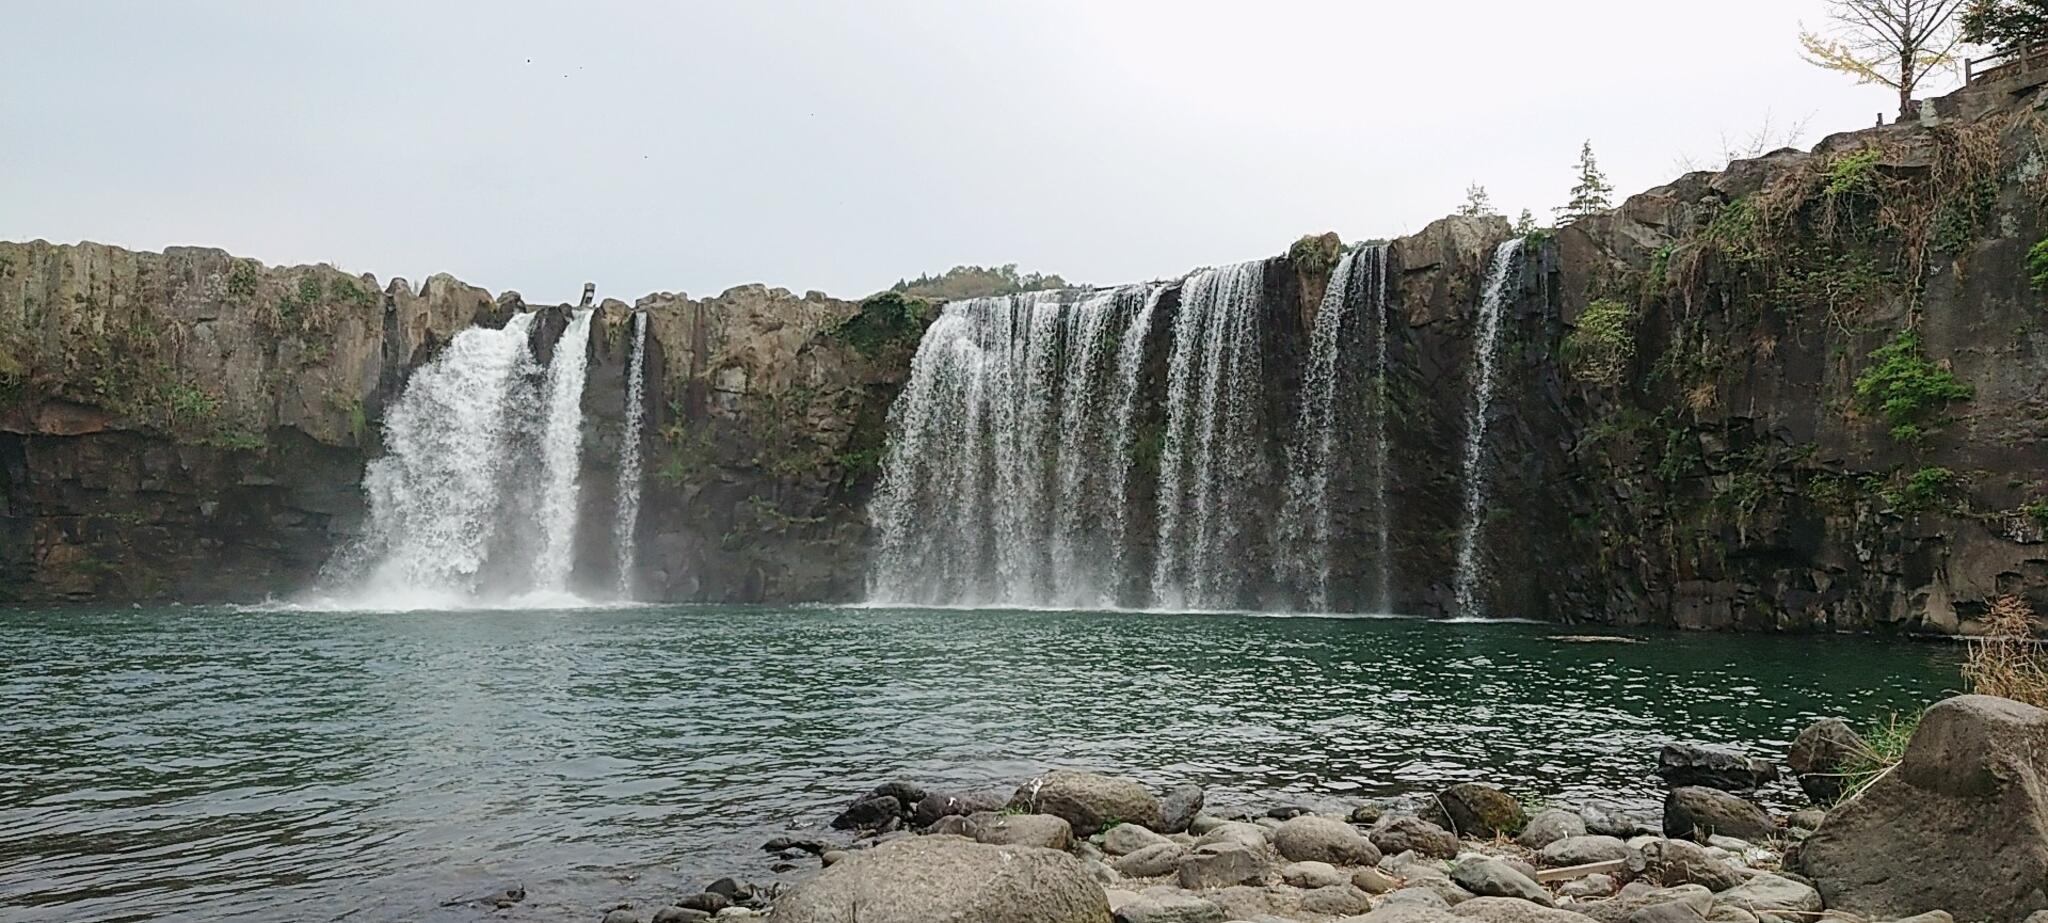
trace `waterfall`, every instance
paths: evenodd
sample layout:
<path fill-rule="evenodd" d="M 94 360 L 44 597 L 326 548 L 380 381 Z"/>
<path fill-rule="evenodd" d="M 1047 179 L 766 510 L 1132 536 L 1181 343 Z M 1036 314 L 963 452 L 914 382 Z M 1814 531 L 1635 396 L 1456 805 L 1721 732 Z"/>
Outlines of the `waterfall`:
<path fill-rule="evenodd" d="M 1342 375 L 1339 363 L 1344 325 L 1348 311 L 1350 282 L 1358 250 L 1346 253 L 1336 266 L 1317 309 L 1310 341 L 1310 352 L 1304 373 L 1294 443 L 1290 448 L 1288 492 L 1276 537 L 1276 581 L 1306 594 L 1310 610 L 1329 611 L 1331 504 L 1329 486 L 1337 426 L 1336 403 Z"/>
<path fill-rule="evenodd" d="M 632 599 L 637 550 L 637 526 L 641 497 L 641 445 L 643 437 L 645 356 L 648 315 L 644 311 L 634 313 L 632 320 L 632 350 L 628 365 L 627 391 L 617 484 L 618 510 L 614 526 L 614 535 L 618 564 L 617 592 L 621 599 Z"/>
<path fill-rule="evenodd" d="M 1242 605 L 1246 564 L 1243 540 L 1251 486 L 1263 484 L 1268 476 L 1254 426 L 1263 400 L 1262 328 L 1264 262 L 1252 262 L 1197 273 L 1185 282 L 1176 322 L 1168 375 L 1168 413 L 1159 466 L 1157 555 L 1152 580 L 1152 604 L 1163 608 L 1227 608 Z"/>
<path fill-rule="evenodd" d="M 1383 614 L 1392 613 L 1393 555 L 1391 536 L 1390 470 L 1391 459 L 1389 338 L 1392 334 L 1389 301 L 1390 273 L 1390 247 L 1380 244 L 1365 249 L 1373 310 L 1374 350 L 1367 407 L 1367 437 L 1372 447 L 1371 481 L 1376 544 L 1377 611 Z"/>
<path fill-rule="evenodd" d="M 534 314 L 514 316 L 503 329 L 471 328 L 456 335 L 440 355 L 414 373 L 382 422 L 386 454 L 370 463 L 363 478 L 369 514 L 363 539 L 345 549 L 328 570 L 330 579 L 351 582 L 370 608 L 412 608 L 422 605 L 443 605 L 472 595 L 494 536 L 510 444 L 508 395 L 531 360 L 529 340 Z"/>
<path fill-rule="evenodd" d="M 1132 471 L 1136 464 L 1139 437 L 1137 417 L 1142 389 L 1146 342 L 1158 305 L 1166 289 L 1162 284 L 1147 288 L 1142 306 L 1133 316 L 1121 335 L 1117 354 L 1116 377 L 1116 408 L 1113 426 L 1114 446 L 1107 468 L 1109 483 L 1107 494 L 1116 501 L 1112 533 L 1112 572 L 1121 579 L 1129 569 L 1130 545 L 1134 539 L 1129 498 Z"/>
<path fill-rule="evenodd" d="M 1100 524 L 1124 519 L 1126 474 L 1111 469 L 1130 463 L 1123 432 L 1111 434 L 1104 418 L 1112 401 L 1126 402 L 1122 362 L 1134 335 L 1142 338 L 1146 316 L 1155 298 L 1145 286 L 1105 292 L 1039 292 L 950 303 L 927 331 L 913 360 L 910 378 L 892 413 L 892 436 L 869 516 L 879 535 L 868 587 L 873 601 L 899 604 L 1088 607 L 1114 604 L 1123 581 L 1121 558 Z"/>
<path fill-rule="evenodd" d="M 1466 435 L 1461 469 L 1463 480 L 1463 517 L 1459 537 L 1455 591 L 1458 617 L 1477 617 L 1485 615 L 1476 595 L 1484 569 L 1480 557 L 1480 543 L 1486 511 L 1488 489 L 1486 439 L 1496 380 L 1496 370 L 1508 284 L 1523 242 L 1518 238 L 1503 242 L 1495 251 L 1478 310 L 1479 327 L 1474 344 L 1474 380 L 1467 418 Z"/>
<path fill-rule="evenodd" d="M 536 562 L 536 590 L 546 595 L 567 592 L 567 581 L 573 565 L 580 485 L 582 434 L 582 395 L 587 369 L 587 344 L 594 311 L 578 310 L 557 343 L 545 379 L 546 420 L 541 449 L 544 481 L 539 518 L 541 553 Z"/>

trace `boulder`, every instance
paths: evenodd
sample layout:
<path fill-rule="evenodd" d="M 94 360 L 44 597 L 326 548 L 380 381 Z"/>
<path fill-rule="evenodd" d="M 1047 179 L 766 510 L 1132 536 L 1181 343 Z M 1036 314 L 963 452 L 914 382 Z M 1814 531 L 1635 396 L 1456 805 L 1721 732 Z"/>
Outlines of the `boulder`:
<path fill-rule="evenodd" d="M 1565 881 L 1557 886 L 1558 895 L 1579 900 L 1599 899 L 1613 896 L 1620 888 L 1619 880 L 1615 876 L 1604 873 L 1596 873 Z"/>
<path fill-rule="evenodd" d="M 1801 882 L 1770 873 L 1761 873 L 1737 886 L 1716 895 L 1708 915 L 1711 920 L 1717 911 L 1727 908 L 1748 912 L 1764 923 L 1803 923 L 1810 920 L 1823 909 L 1822 896 L 1817 890 Z"/>
<path fill-rule="evenodd" d="M 1306 913 L 1324 916 L 1337 917 L 1366 913 L 1372 909 L 1371 894 L 1348 883 L 1344 883 L 1311 889 L 1301 896 L 1300 909 Z"/>
<path fill-rule="evenodd" d="M 1369 866 L 1380 862 L 1381 854 L 1371 841 L 1346 822 L 1315 815 L 1301 815 L 1284 821 L 1272 836 L 1273 845 L 1284 858 L 1293 861 L 1317 861 L 1343 866 Z"/>
<path fill-rule="evenodd" d="M 1437 795 L 1435 810 L 1439 817 L 1430 818 L 1446 829 L 1458 835 L 1489 839 L 1503 834 L 1514 835 L 1524 827 L 1528 818 L 1518 800 L 1500 789 L 1477 783 L 1464 783 L 1448 788 Z"/>
<path fill-rule="evenodd" d="M 1674 788 L 1666 798 L 1663 826 L 1665 835 L 1671 838 L 1691 838 L 1702 841 L 1709 836 L 1719 834 L 1755 841 L 1768 840 L 1776 830 L 1768 815 L 1758 806 L 1738 796 L 1719 789 L 1701 786 Z"/>
<path fill-rule="evenodd" d="M 1794 741 L 1787 755 L 1787 764 L 1797 776 L 1802 789 L 1817 805 L 1828 806 L 1840 800 L 1846 789 L 1846 781 L 1842 774 L 1857 755 L 1867 749 L 1866 742 L 1839 717 L 1819 720 L 1803 730 Z"/>
<path fill-rule="evenodd" d="M 1120 824 L 1103 833 L 1101 844 L 1103 851 L 1112 856 L 1127 855 L 1148 847 L 1171 842 L 1167 837 L 1134 824 Z"/>
<path fill-rule="evenodd" d="M 1799 850 L 1799 861 L 1829 906 L 1881 921 L 1942 909 L 1962 920 L 2014 923 L 2048 907 L 2048 755 L 2048 711 L 2005 699 L 1964 695 L 1941 702 L 1925 713 L 1900 763 L 1855 798 L 1834 808 Z"/>
<path fill-rule="evenodd" d="M 1197 839 L 1196 845 L 1206 845 L 1214 843 L 1234 843 L 1261 850 L 1268 848 L 1270 840 L 1266 829 L 1257 825 L 1238 822 L 1228 822 L 1210 828 Z"/>
<path fill-rule="evenodd" d="M 1374 910 L 1364 915 L 1340 918 L 1338 923 L 1461 923 L 1465 919 L 1454 916 L 1446 909 L 1419 902 L 1397 902 L 1391 899 L 1395 896 L 1391 895 Z"/>
<path fill-rule="evenodd" d="M 689 896 L 678 902 L 678 906 L 688 910 L 694 910 L 705 914 L 714 916 L 728 908 L 734 906 L 734 902 L 729 895 L 709 891 Z"/>
<path fill-rule="evenodd" d="M 1350 876 L 1328 863 L 1319 861 L 1291 862 L 1280 869 L 1281 879 L 1288 885 L 1305 889 L 1311 889 L 1349 883 Z"/>
<path fill-rule="evenodd" d="M 1458 837 L 1440 826 L 1418 817 L 1408 816 L 1394 816 L 1383 819 L 1369 834 L 1369 838 L 1383 854 L 1392 855 L 1410 851 L 1429 857 L 1445 859 L 1456 858 L 1460 847 Z"/>
<path fill-rule="evenodd" d="M 1500 859 L 1482 856 L 1473 856 L 1458 863 L 1451 873 L 1451 882 L 1478 897 L 1494 897 L 1515 898 L 1548 907 L 1553 905 L 1552 898 L 1546 890 L 1521 872 Z"/>
<path fill-rule="evenodd" d="M 1112 869 L 1123 876 L 1134 878 L 1153 878 L 1174 874 L 1182 861 L 1188 856 L 1188 849 L 1178 844 L 1168 842 L 1144 848 L 1113 860 L 1109 864 Z"/>
<path fill-rule="evenodd" d="M 1271 868 L 1261 851 L 1238 843 L 1217 842 L 1198 846 L 1181 862 L 1177 873 L 1180 887 L 1190 890 L 1211 890 L 1242 884 L 1264 884 Z"/>
<path fill-rule="evenodd" d="M 1705 848 L 1684 839 L 1663 839 L 1647 843 L 1639 850 L 1644 859 L 1643 876 L 1665 886 L 1698 885 L 1716 893 L 1740 884 L 1743 879 L 1727 861 L 1707 852 Z"/>
<path fill-rule="evenodd" d="M 1384 810 L 1380 805 L 1373 803 L 1366 803 L 1353 808 L 1347 816 L 1347 820 L 1355 825 L 1369 826 L 1377 823 L 1384 814 Z"/>
<path fill-rule="evenodd" d="M 1159 799 L 1133 780 L 1093 773 L 1056 770 L 1020 786 L 1009 802 L 1010 809 L 1057 816 L 1067 820 L 1076 835 L 1089 836 L 1115 823 L 1133 823 L 1152 829 L 1163 826 Z"/>
<path fill-rule="evenodd" d="M 1368 867 L 1354 870 L 1350 879 L 1351 884 L 1371 894 L 1383 894 L 1399 888 L 1401 881 L 1377 867 Z"/>
<path fill-rule="evenodd" d="M 1194 819 L 1200 814 L 1205 802 L 1205 791 L 1200 785 L 1183 784 L 1175 787 L 1160 799 L 1160 809 L 1161 821 L 1157 831 L 1163 833 L 1179 833 L 1187 830 Z"/>
<path fill-rule="evenodd" d="M 979 923 L 1110 923 L 1110 911 L 1102 887 L 1090 878 L 1079 860 L 1060 852 L 1029 847 L 992 846 L 950 836 L 925 836 L 901 840 L 855 853 L 779 896 L 768 919 L 774 923 L 844 923 L 858 916 L 862 923 L 926 923 L 933 920 L 973 920 Z"/>
<path fill-rule="evenodd" d="M 1525 900 L 1503 897 L 1478 897 L 1459 904 L 1451 909 L 1453 916 L 1493 923 L 1595 923 L 1589 917 L 1573 911 L 1540 906 Z"/>
<path fill-rule="evenodd" d="M 1554 809 L 1544 809 L 1531 817 L 1516 840 L 1517 844 L 1530 850 L 1540 850 L 1554 842 L 1570 837 L 1587 835 L 1586 821 L 1577 812 Z"/>
<path fill-rule="evenodd" d="M 1452 904 L 1435 889 L 1418 885 L 1398 889 L 1386 894 L 1379 903 L 1379 907 L 1389 907 L 1407 905 L 1429 907 L 1448 911 Z M 1471 899 L 1468 893 L 1466 899 Z"/>
<path fill-rule="evenodd" d="M 1606 861 L 1630 859 L 1635 853 L 1623 840 L 1609 836 L 1596 836 L 1588 835 L 1567 837 L 1556 841 L 1540 849 L 1537 855 L 1544 865 L 1552 867 L 1566 867 Z"/>
<path fill-rule="evenodd" d="M 1590 803 L 1579 806 L 1579 813 L 1586 823 L 1586 833 L 1613 836 L 1625 839 L 1644 834 L 1654 834 L 1659 832 L 1655 818 L 1644 818 L 1628 808 L 1616 804 Z"/>
<path fill-rule="evenodd" d="M 1213 902 L 1192 894 L 1161 890 L 1142 894 L 1118 907 L 1113 916 L 1115 923 L 1223 923 L 1227 919 L 1224 909 Z"/>
<path fill-rule="evenodd" d="M 1660 750 L 1657 774 L 1672 786 L 1703 786 L 1734 792 L 1750 792 L 1779 778 L 1776 764 L 1730 750 L 1679 743 L 1668 743 Z"/>
<path fill-rule="evenodd" d="M 667 906 L 657 910 L 651 918 L 652 923 L 700 923 L 713 917 L 703 911 L 675 906 Z"/>
<path fill-rule="evenodd" d="M 1702 921 L 1712 905 L 1713 894 L 1705 888 L 1694 885 L 1662 889 L 1642 886 L 1639 881 L 1628 886 L 1618 895 L 1610 899 L 1577 903 L 1571 908 L 1604 923 L 1629 923 L 1640 914 L 1667 905 L 1675 905 L 1675 910 L 1656 914 L 1660 917 L 1678 916 L 1681 923 L 1686 919 Z M 1657 923 L 1673 923 L 1668 918 Z"/>
<path fill-rule="evenodd" d="M 830 821 L 830 826 L 835 829 L 848 830 L 873 830 L 885 828 L 893 821 L 899 821 L 903 811 L 901 802 L 893 796 L 883 795 L 859 799 Z"/>
<path fill-rule="evenodd" d="M 912 825 L 919 829 L 929 828 L 945 816 L 962 816 L 985 812 L 1000 812 L 1008 802 L 1009 795 L 1004 792 L 983 791 L 979 792 L 929 792 L 916 805 L 911 818 Z"/>
<path fill-rule="evenodd" d="M 1068 849 L 1073 841 L 1071 828 L 1065 820 L 1055 816 L 1039 814 L 1035 815 L 1004 815 L 976 825 L 973 838 L 985 844 L 1011 846 L 1029 846 L 1064 851 Z"/>

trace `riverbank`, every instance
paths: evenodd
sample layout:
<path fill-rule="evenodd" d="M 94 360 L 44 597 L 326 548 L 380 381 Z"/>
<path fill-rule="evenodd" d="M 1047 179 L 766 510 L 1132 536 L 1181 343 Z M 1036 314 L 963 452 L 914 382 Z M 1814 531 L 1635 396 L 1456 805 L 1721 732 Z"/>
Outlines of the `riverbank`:
<path fill-rule="evenodd" d="M 2040 883 L 2048 867 L 2048 767 L 2037 759 L 2048 739 L 2048 711 L 2004 699 L 1964 695 L 1931 708 L 1904 754 L 1888 754 L 1835 718 L 1814 722 L 1776 759 L 1674 742 L 1656 754 L 1656 774 L 1668 787 L 1660 812 L 1649 816 L 1616 802 L 1530 803 L 1482 781 L 1358 803 L 1343 813 L 1284 800 L 1259 812 L 1209 806 L 1202 787 L 1184 783 L 1160 794 L 1128 778 L 1062 769 L 1033 777 L 1011 790 L 939 791 L 901 780 L 875 786 L 830 820 L 831 835 L 776 838 L 763 845 L 791 872 L 812 861 L 822 870 L 789 884 L 749 885 L 726 879 L 668 905 L 606 907 L 603 923 L 667 923 L 765 917 L 774 923 L 914 923 L 929 920 L 973 920 L 979 923 L 1451 923 L 1794 923 L 1798 921 L 2020 921 L 2048 908 Z M 1783 777 L 1794 779 L 1812 806 L 1788 812 L 1771 812 L 1749 797 Z"/>

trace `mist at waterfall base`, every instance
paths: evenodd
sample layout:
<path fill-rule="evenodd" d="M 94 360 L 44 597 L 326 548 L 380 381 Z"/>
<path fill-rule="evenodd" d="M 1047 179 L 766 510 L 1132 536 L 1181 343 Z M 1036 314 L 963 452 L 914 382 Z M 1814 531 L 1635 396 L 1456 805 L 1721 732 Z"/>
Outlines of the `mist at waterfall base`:
<path fill-rule="evenodd" d="M 282 605 L 289 608 L 343 611 L 405 611 L 492 608 L 559 610 L 618 605 L 629 601 L 640 490 L 645 314 L 633 315 L 629 384 L 619 471 L 619 508 L 613 535 L 620 567 L 615 593 L 580 595 L 572 585 L 583 473 L 584 397 L 594 310 L 572 313 L 543 367 L 533 348 L 536 314 L 522 312 L 500 328 L 476 326 L 457 334 L 441 354 L 412 374 L 383 420 L 384 454 L 367 465 L 363 483 L 368 511 L 361 535 L 337 552 L 314 590 Z"/>
<path fill-rule="evenodd" d="M 1300 804 L 1343 813 L 1362 801 L 1478 779 L 1563 804 L 1614 798 L 1655 817 L 1662 789 L 1653 772 L 1658 746 L 1672 739 L 1738 745 L 1773 756 L 1813 718 L 1837 714 L 1860 726 L 1935 699 L 1955 683 L 1960 649 L 1834 637 L 1636 634 L 1644 643 L 1571 642 L 1550 626 L 1405 620 L 650 605 L 624 610 L 324 614 L 192 608 L 0 610 L 0 663 L 35 665 L 0 673 L 0 905 L 0 919 L 479 920 L 488 912 L 439 904 L 523 882 L 529 895 L 514 919 L 595 919 L 623 900 L 655 908 L 723 876 L 790 882 L 816 867 L 777 877 L 760 845 L 776 835 L 831 836 L 822 824 L 854 797 L 888 778 L 965 791 L 1011 784 L 1054 765 L 1128 774 L 1156 788 L 1198 782 L 1220 810 Z M 1802 803 L 1792 788 L 1765 793 L 1780 808 Z"/>

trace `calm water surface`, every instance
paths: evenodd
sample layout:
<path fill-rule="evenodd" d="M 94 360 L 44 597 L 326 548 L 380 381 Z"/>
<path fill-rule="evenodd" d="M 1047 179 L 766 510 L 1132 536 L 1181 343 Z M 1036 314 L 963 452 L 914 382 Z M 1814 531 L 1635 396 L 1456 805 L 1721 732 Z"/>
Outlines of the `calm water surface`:
<path fill-rule="evenodd" d="M 611 611 L 326 614 L 199 609 L 0 612 L 0 920 L 473 920 L 479 912 L 439 904 L 522 880 L 530 901 L 496 919 L 594 919 L 607 903 L 676 894 L 724 874 L 769 877 L 760 841 L 793 828 L 816 828 L 849 797 L 888 777 L 973 785 L 1012 782 L 1048 765 L 1109 769 L 1162 785 L 1191 780 L 1210 786 L 1212 803 L 1268 806 L 1283 798 L 1342 801 L 1477 778 L 1557 801 L 1605 794 L 1654 801 L 1654 749 L 1666 740 L 1744 741 L 1775 757 L 1807 719 L 1833 713 L 1863 721 L 1928 702 L 1957 685 L 1955 648 L 1846 639 L 1647 635 L 1643 644 L 1561 642 L 1568 629 L 1518 624 L 1119 614 L 666 607 Z"/>

